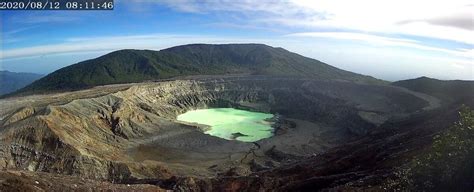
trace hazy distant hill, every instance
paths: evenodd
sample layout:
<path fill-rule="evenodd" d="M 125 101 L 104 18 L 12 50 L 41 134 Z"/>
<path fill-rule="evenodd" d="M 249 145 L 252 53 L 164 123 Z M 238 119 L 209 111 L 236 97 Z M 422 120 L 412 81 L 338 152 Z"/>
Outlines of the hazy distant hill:
<path fill-rule="evenodd" d="M 431 78 L 425 77 L 421 77 L 419 78 L 399 81 L 392 83 L 394 85 L 404 87 L 414 91 L 425 93 L 442 99 L 446 103 L 459 102 L 463 102 L 469 99 L 474 101 L 474 81 L 448 80 L 439 80 Z"/>
<path fill-rule="evenodd" d="M 0 71 L 0 95 L 10 93 L 24 87 L 29 84 L 38 79 L 42 77 L 43 75 L 31 73 L 19 73 L 7 71 Z"/>
<path fill-rule="evenodd" d="M 169 48 L 160 51 L 142 50 L 121 50 L 110 53 L 95 59 L 85 61 L 57 70 L 23 89 L 19 92 L 34 93 L 58 90 L 68 90 L 79 89 L 99 85 L 119 83 L 138 82 L 146 80 L 159 79 L 188 75 L 201 75 L 247 73 L 249 74 L 268 75 L 295 76 L 330 80 L 335 79 L 357 82 L 372 83 L 381 83 L 383 82 L 374 78 L 342 70 L 312 59 L 293 53 L 281 48 L 276 48 L 261 44 L 227 44 L 221 45 L 199 44 L 192 44 Z"/>

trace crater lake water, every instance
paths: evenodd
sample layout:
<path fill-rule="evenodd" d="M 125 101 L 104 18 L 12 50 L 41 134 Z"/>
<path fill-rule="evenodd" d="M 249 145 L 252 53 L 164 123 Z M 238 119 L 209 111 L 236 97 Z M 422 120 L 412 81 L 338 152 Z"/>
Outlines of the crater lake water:
<path fill-rule="evenodd" d="M 272 114 L 258 112 L 254 112 L 231 108 L 213 108 L 209 109 L 202 109 L 189 111 L 178 116 L 177 120 L 186 122 L 207 125 L 211 128 L 203 133 L 229 140 L 237 140 L 247 142 L 252 142 L 273 136 L 273 130 L 272 123 L 264 120 L 274 117 Z"/>

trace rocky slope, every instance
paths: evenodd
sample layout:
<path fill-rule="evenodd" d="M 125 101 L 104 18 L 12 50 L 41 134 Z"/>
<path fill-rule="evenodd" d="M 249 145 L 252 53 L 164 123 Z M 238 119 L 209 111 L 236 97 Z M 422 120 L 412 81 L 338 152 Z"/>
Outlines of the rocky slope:
<path fill-rule="evenodd" d="M 0 171 L 0 191 L 13 191 L 46 192 L 44 191 L 52 192 L 75 191 L 113 191 L 117 192 L 126 191 L 155 192 L 166 191 L 166 190 L 154 185 L 142 185 L 116 184 L 108 182 L 82 178 L 78 177 L 46 173 L 23 171 Z"/>
<path fill-rule="evenodd" d="M 257 171 L 267 170 L 323 152 L 341 144 L 352 141 L 380 128 L 382 124 L 392 119 L 398 119 L 422 112 L 424 108 L 429 107 L 436 99 L 429 96 L 394 87 L 333 81 L 320 81 L 312 79 L 254 75 L 252 76 L 231 76 L 227 77 L 211 76 L 190 77 L 186 79 L 132 84 L 105 86 L 87 90 L 66 93 L 9 98 L 0 100 L 0 106 L 3 110 L 0 115 L 0 167 L 80 176 L 84 178 L 99 179 L 125 183 L 150 179 L 162 182 L 178 177 L 190 177 L 205 178 L 231 174 L 245 176 Z M 175 121 L 177 115 L 192 109 L 209 107 L 233 107 L 278 114 L 282 117 L 274 137 L 251 143 L 225 140 L 202 133 L 198 127 Z"/>

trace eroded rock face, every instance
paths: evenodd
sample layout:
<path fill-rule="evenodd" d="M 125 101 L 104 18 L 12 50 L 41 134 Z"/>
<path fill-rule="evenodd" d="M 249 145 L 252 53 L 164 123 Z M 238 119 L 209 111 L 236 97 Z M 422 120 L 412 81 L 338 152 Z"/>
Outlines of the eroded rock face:
<path fill-rule="evenodd" d="M 309 156 L 363 135 L 385 121 L 395 116 L 402 116 L 420 110 L 428 104 L 423 99 L 402 90 L 387 86 L 378 86 L 357 84 L 342 82 L 330 82 L 299 79 L 260 77 L 245 77 L 219 78 L 205 78 L 136 84 L 125 90 L 96 97 L 76 99 L 66 103 L 41 105 L 34 103 L 37 101 L 24 102 L 0 120 L 0 166 L 5 167 L 67 174 L 118 181 L 140 178 L 168 178 L 172 175 L 213 176 L 241 166 L 249 168 L 264 164 L 268 167 L 276 166 L 283 161 L 290 161 L 292 157 Z M 256 144 L 224 140 L 204 134 L 197 127 L 176 121 L 176 116 L 191 109 L 212 107 L 232 107 L 278 114 L 284 119 L 284 126 L 276 136 L 256 142 Z M 268 154 L 279 151 L 280 156 L 276 158 Z M 3 106 L 6 101 L 0 101 Z"/>

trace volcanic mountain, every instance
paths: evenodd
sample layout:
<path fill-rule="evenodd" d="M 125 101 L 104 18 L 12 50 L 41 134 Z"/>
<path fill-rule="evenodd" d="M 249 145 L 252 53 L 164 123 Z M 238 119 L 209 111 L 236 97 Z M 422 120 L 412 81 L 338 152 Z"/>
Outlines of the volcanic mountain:
<path fill-rule="evenodd" d="M 169 48 L 160 51 L 142 50 L 122 50 L 113 52 L 95 59 L 84 61 L 58 70 L 50 74 L 19 91 L 21 93 L 37 93 L 51 91 L 80 89 L 100 85 L 137 82 L 152 80 L 164 79 L 181 76 L 196 75 L 214 75 L 237 74 L 266 75 L 296 77 L 302 77 L 323 80 L 339 80 L 366 83 L 384 83 L 374 78 L 342 70 L 331 66 L 317 60 L 305 57 L 288 51 L 282 48 L 276 48 L 261 44 L 225 44 L 221 45 L 201 44 L 192 44 Z"/>

